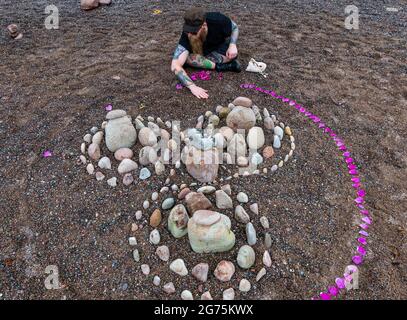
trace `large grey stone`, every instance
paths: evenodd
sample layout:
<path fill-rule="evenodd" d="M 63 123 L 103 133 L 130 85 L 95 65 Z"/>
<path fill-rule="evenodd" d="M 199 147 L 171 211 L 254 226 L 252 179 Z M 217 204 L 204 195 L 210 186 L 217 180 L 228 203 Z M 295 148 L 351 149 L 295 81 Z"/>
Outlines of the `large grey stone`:
<path fill-rule="evenodd" d="M 105 134 L 106 146 L 112 153 L 121 148 L 131 148 L 135 143 L 137 139 L 137 134 L 136 130 L 133 125 L 130 118 L 126 116 L 118 118 L 116 118 L 108 121 L 105 130 Z"/>

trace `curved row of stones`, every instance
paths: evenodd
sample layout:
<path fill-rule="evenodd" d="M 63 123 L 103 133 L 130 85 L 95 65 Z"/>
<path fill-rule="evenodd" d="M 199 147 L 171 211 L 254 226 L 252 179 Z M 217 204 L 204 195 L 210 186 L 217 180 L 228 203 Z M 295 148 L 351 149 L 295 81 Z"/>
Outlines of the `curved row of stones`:
<path fill-rule="evenodd" d="M 165 187 L 151 194 L 151 200 L 158 208 L 154 209 L 149 217 L 144 217 L 141 209 L 136 212 L 136 218 L 140 224 L 134 222 L 131 227 L 132 234 L 129 238 L 129 245 L 133 247 L 133 258 L 140 266 L 141 271 L 145 276 L 150 276 L 150 266 L 148 262 L 141 264 L 142 252 L 137 246 L 137 231 L 148 223 L 153 230 L 149 233 L 149 242 L 156 248 L 155 253 L 163 262 L 167 264 L 170 271 L 174 276 L 185 277 L 191 273 L 194 278 L 203 283 L 207 282 L 211 275 L 208 262 L 200 262 L 188 270 L 183 259 L 173 256 L 163 240 L 164 232 L 177 239 L 187 236 L 192 250 L 197 253 L 213 253 L 229 251 L 234 247 L 236 238 L 232 228 L 231 219 L 225 214 L 218 212 L 227 209 L 234 209 L 234 221 L 245 230 L 247 244 L 240 247 L 236 260 L 238 267 L 243 270 L 252 269 L 256 259 L 256 254 L 253 248 L 258 242 L 258 235 L 252 222 L 255 218 L 259 217 L 258 203 L 250 203 L 247 194 L 240 192 L 235 196 L 229 183 L 218 189 L 210 185 L 203 186 L 194 191 L 192 187 L 182 184 L 179 189 Z M 264 232 L 264 245 L 266 249 L 262 255 L 263 267 L 258 271 L 254 281 L 258 282 L 267 273 L 266 268 L 271 267 L 272 261 L 268 250 L 272 243 L 271 236 L 268 232 L 269 224 L 268 218 L 262 215 L 259 219 Z M 235 273 L 236 269 L 234 261 L 221 260 L 213 271 L 213 275 L 219 282 L 229 282 Z M 155 274 L 152 281 L 154 285 L 161 286 L 163 291 L 167 294 L 173 294 L 177 291 L 173 282 L 161 283 L 160 274 Z M 248 276 L 240 280 L 238 290 L 242 292 L 247 292 L 251 290 L 252 284 Z M 222 296 L 223 300 L 233 300 L 235 295 L 235 288 L 231 287 L 223 291 Z M 206 291 L 200 286 L 202 300 L 212 300 L 212 292 Z M 190 290 L 185 289 L 180 294 L 182 299 L 191 300 L 194 296 Z M 214 206 L 207 196 L 215 194 L 215 201 L 216 211 L 212 210 Z M 146 200 L 143 209 L 150 209 L 150 201 Z M 159 228 L 166 224 L 167 231 L 159 232 Z M 232 198 L 236 198 L 238 204 L 234 207 Z M 165 212 L 169 213 L 167 217 L 163 216 Z"/>
<path fill-rule="evenodd" d="M 94 127 L 82 138 L 80 162 L 84 164 L 88 173 L 95 176 L 98 181 L 103 181 L 108 173 L 113 173 L 107 182 L 110 186 L 115 187 L 118 181 L 112 169 L 112 158 L 102 154 L 102 143 L 104 139 L 108 150 L 114 154 L 114 158 L 120 162 L 117 167 L 117 171 L 122 177 L 123 184 L 127 186 L 137 182 L 133 173 L 140 168 L 139 179 L 144 180 L 149 178 L 152 174 L 148 166 L 154 166 L 154 172 L 158 175 L 164 175 L 166 171 L 166 166 L 173 164 L 177 170 L 181 167 L 181 161 L 185 164 L 187 172 L 194 178 L 203 183 L 212 182 L 218 177 L 219 165 L 229 173 L 223 177 L 219 177 L 221 181 L 253 174 L 265 174 L 276 171 L 284 165 L 293 155 L 295 148 L 295 140 L 290 127 L 278 121 L 275 115 L 270 115 L 268 109 L 264 108 L 262 116 L 258 107 L 248 98 L 238 97 L 226 107 L 218 106 L 215 115 L 211 110 L 198 117 L 195 128 L 181 131 L 179 123 L 167 121 L 165 123 L 159 118 L 147 117 L 148 123 L 144 125 L 144 119 L 140 116 L 136 117 L 133 127 L 132 118 L 123 110 L 114 110 L 107 113 L 106 120 L 102 124 L 100 129 Z M 283 156 L 277 157 L 274 151 L 281 148 L 284 136 L 287 136 L 290 144 L 289 152 Z M 273 145 L 265 145 L 265 137 L 264 130 L 255 124 L 262 125 L 266 131 L 273 134 Z M 142 147 L 139 152 L 138 162 L 134 160 L 134 153 L 131 148 L 136 144 L 138 139 Z M 238 171 L 233 174 L 226 165 L 237 165 Z M 226 126 L 216 128 L 222 120 L 226 121 Z M 170 175 L 175 175 L 175 169 L 171 168 Z M 245 131 L 248 131 L 247 137 L 243 136 Z M 278 159 L 274 164 L 270 164 L 274 159 Z M 262 156 L 258 151 L 262 148 Z M 257 168 L 262 165 L 262 170 Z M 167 131 L 171 129 L 171 134 Z"/>

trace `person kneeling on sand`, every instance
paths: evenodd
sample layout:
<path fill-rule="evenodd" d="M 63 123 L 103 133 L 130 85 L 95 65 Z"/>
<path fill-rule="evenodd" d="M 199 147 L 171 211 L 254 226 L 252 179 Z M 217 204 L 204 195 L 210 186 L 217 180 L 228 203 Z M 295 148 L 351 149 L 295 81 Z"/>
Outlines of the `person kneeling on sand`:
<path fill-rule="evenodd" d="M 174 53 L 171 65 L 171 69 L 184 86 L 188 87 L 194 96 L 200 98 L 208 99 L 208 94 L 206 90 L 194 84 L 183 68 L 184 64 L 197 68 L 215 70 L 219 72 L 227 71 L 240 72 L 242 68 L 237 60 L 238 51 L 236 45 L 239 32 L 238 27 L 230 18 L 219 12 L 206 12 L 202 9 L 198 8 L 194 8 L 187 11 L 184 16 L 184 21 L 183 31 L 177 47 Z"/>

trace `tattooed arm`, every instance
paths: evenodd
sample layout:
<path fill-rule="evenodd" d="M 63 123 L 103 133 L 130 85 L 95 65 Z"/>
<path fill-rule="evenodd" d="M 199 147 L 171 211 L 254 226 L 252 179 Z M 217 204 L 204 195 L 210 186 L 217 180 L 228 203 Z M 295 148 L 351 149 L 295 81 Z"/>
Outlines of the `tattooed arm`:
<path fill-rule="evenodd" d="M 238 38 L 239 34 L 239 30 L 237 24 L 232 20 L 231 19 L 232 28 L 232 32 L 230 37 L 231 37 L 230 43 L 236 45 Z"/>
<path fill-rule="evenodd" d="M 237 46 L 236 45 L 239 33 L 239 30 L 237 25 L 233 20 L 231 22 L 232 26 L 232 30 L 230 38 L 230 42 L 229 47 L 226 53 L 227 58 L 231 60 L 236 58 L 238 54 Z"/>
<path fill-rule="evenodd" d="M 176 76 L 183 85 L 189 88 L 192 93 L 193 94 L 200 99 L 200 98 L 204 98 L 204 99 L 208 98 L 207 91 L 195 85 L 194 83 L 187 74 L 183 68 L 183 66 L 188 58 L 189 53 L 182 45 L 178 45 L 174 53 L 173 58 L 171 65 L 171 71 L 175 73 Z"/>

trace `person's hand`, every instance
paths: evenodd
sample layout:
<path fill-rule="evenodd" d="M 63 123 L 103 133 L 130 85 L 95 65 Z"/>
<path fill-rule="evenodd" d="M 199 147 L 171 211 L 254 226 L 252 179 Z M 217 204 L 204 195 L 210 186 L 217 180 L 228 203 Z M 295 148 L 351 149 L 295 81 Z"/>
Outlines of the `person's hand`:
<path fill-rule="evenodd" d="M 192 86 L 188 86 L 188 87 L 193 95 L 197 97 L 199 99 L 204 98 L 202 99 L 207 99 L 209 97 L 206 89 L 201 88 L 194 84 L 190 85 Z"/>
<path fill-rule="evenodd" d="M 237 57 L 238 53 L 237 47 L 236 44 L 230 44 L 228 49 L 226 53 L 226 57 L 231 60 L 235 59 Z"/>

